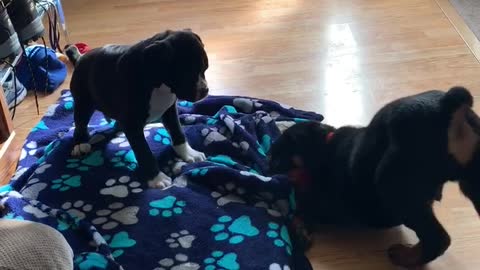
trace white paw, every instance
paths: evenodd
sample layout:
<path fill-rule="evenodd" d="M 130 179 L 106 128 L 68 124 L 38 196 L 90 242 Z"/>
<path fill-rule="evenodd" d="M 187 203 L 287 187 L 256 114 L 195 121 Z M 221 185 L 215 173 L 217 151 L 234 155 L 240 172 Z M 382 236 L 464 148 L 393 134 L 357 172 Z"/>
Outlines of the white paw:
<path fill-rule="evenodd" d="M 81 143 L 83 144 L 79 144 L 75 145 L 72 151 L 72 156 L 77 157 L 90 153 L 91 149 L 91 145 L 88 143 Z"/>
<path fill-rule="evenodd" d="M 194 162 L 198 162 L 206 160 L 206 157 L 204 153 L 197 151 L 191 147 L 188 143 L 184 143 L 173 147 L 177 155 L 181 158 L 186 162 L 190 163 Z"/>
<path fill-rule="evenodd" d="M 151 180 L 148 181 L 148 184 L 150 188 L 155 188 L 164 189 L 172 185 L 172 181 L 171 178 L 162 172 L 159 172 L 159 173 L 156 177 Z"/>

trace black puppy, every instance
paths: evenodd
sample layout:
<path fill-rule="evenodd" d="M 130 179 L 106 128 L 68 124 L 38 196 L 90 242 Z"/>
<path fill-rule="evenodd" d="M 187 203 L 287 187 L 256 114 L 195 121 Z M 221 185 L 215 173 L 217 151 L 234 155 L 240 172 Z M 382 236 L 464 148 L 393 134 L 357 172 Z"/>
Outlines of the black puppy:
<path fill-rule="evenodd" d="M 285 173 L 303 169 L 307 175 L 291 174 L 295 183 L 307 187 L 297 186 L 300 214 L 307 225 L 319 222 L 336 223 L 353 223 L 381 227 L 388 227 L 404 224 L 415 232 L 420 241 L 414 246 L 394 245 L 388 251 L 393 264 L 410 267 L 426 264 L 444 253 L 450 244 L 450 237 L 434 215 L 431 204 L 436 200 L 440 200 L 443 186 L 448 180 L 458 181 L 463 192 L 473 203 L 480 214 L 480 119 L 472 110 L 473 99 L 469 91 L 461 87 L 454 87 L 447 92 L 431 91 L 399 99 L 383 107 L 375 116 L 367 127 L 342 127 L 338 129 L 315 122 L 297 124 L 288 129 L 274 143 L 271 150 L 271 169 L 273 173 Z"/>
<path fill-rule="evenodd" d="M 205 155 L 191 148 L 186 140 L 178 119 L 176 104 L 177 98 L 193 102 L 203 99 L 209 93 L 204 74 L 208 67 L 208 59 L 202 42 L 199 36 L 189 30 L 182 31 L 166 31 L 133 45 L 109 45 L 92 50 L 81 56 L 75 46 L 67 47 L 66 54 L 75 67 L 71 81 L 71 90 L 74 101 L 74 114 L 75 128 L 74 137 L 75 145 L 71 155 L 78 156 L 90 152 L 91 146 L 87 143 L 89 138 L 87 126 L 94 110 L 100 110 L 107 118 L 116 119 L 116 128 L 123 130 L 136 156 L 142 177 L 148 180 L 150 187 L 163 188 L 171 184 L 171 179 L 159 170 L 157 163 L 144 137 L 143 129 L 146 123 L 161 120 L 171 135 L 175 152 L 187 162 L 200 161 L 205 160 Z"/>

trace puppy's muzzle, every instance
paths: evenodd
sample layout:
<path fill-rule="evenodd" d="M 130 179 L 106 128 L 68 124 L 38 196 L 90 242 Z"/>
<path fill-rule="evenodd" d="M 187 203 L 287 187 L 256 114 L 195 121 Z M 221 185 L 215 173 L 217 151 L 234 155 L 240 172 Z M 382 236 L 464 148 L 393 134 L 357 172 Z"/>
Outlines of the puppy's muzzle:
<path fill-rule="evenodd" d="M 196 101 L 202 100 L 203 99 L 208 95 L 209 91 L 208 85 L 206 80 L 202 77 L 200 77 L 197 84 L 197 92 Z"/>
<path fill-rule="evenodd" d="M 198 90 L 198 94 L 197 101 L 204 99 L 208 94 L 209 93 L 209 89 L 207 88 L 203 88 Z"/>

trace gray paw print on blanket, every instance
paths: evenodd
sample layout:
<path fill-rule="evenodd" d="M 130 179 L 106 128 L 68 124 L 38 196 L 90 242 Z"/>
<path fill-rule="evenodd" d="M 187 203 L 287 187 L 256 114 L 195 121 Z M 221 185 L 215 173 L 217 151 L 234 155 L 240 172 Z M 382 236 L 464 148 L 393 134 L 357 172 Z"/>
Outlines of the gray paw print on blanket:
<path fill-rule="evenodd" d="M 261 121 L 267 124 L 273 121 L 274 119 L 270 114 L 264 111 L 257 111 L 254 118 L 256 124 L 260 123 L 260 121 Z"/>
<path fill-rule="evenodd" d="M 187 255 L 179 253 L 180 254 L 176 254 L 174 258 L 165 258 L 159 261 L 158 264 L 159 262 L 160 267 L 155 268 L 154 270 L 197 270 L 201 267 L 200 266 L 199 264 L 193 262 L 189 262 L 189 259 Z"/>
<path fill-rule="evenodd" d="M 169 238 L 167 238 L 165 242 L 169 245 L 170 248 L 176 248 L 181 247 L 185 249 L 191 248 L 193 242 L 196 238 L 194 235 L 190 234 L 190 232 L 186 230 L 181 230 L 183 231 L 172 233 L 171 233 Z"/>
<path fill-rule="evenodd" d="M 107 230 L 116 228 L 119 224 L 128 225 L 132 225 L 138 223 L 137 214 L 139 210 L 139 207 L 133 206 L 124 207 L 124 204 L 119 202 L 109 204 L 108 209 L 103 209 L 96 212 L 97 218 L 91 221 L 95 225 L 102 225 L 101 228 Z"/>
<path fill-rule="evenodd" d="M 224 185 L 225 186 L 221 185 L 217 187 L 217 191 L 212 191 L 211 196 L 217 200 L 217 205 L 222 206 L 226 205 L 230 203 L 245 203 L 241 196 L 246 194 L 246 190 L 242 187 L 237 187 L 234 182 L 229 182 Z"/>
<path fill-rule="evenodd" d="M 84 219 L 86 217 L 86 213 L 91 211 L 93 207 L 91 204 L 88 204 L 81 200 L 79 200 L 72 203 L 73 202 L 66 202 L 61 206 L 62 210 L 66 211 L 67 212 L 71 215 L 80 220 Z"/>
<path fill-rule="evenodd" d="M 258 100 L 246 98 L 235 98 L 233 101 L 234 106 L 238 108 L 242 111 L 247 113 L 251 113 L 255 108 L 259 108 L 262 107 L 262 104 L 258 102 Z"/>
<path fill-rule="evenodd" d="M 46 183 L 40 182 L 39 178 L 31 178 L 27 183 L 22 189 L 20 192 L 24 197 L 31 199 L 37 199 L 40 192 L 44 190 L 48 185 Z"/>
<path fill-rule="evenodd" d="M 267 211 L 267 213 L 274 217 L 287 216 L 287 215 L 289 211 L 289 205 L 288 201 L 280 199 L 281 200 L 276 200 L 273 194 L 269 192 L 261 192 L 256 195 L 256 196 L 258 200 L 255 204 L 254 206 L 256 207 L 263 208 Z"/>
<path fill-rule="evenodd" d="M 227 140 L 227 138 L 220 132 L 222 131 L 215 127 L 211 128 L 206 128 L 201 131 L 202 135 L 205 137 L 204 144 L 206 146 L 210 144 L 215 142 L 219 142 Z"/>
<path fill-rule="evenodd" d="M 110 179 L 105 182 L 106 187 L 100 190 L 100 194 L 105 195 L 109 195 L 120 198 L 125 198 L 129 196 L 129 194 L 142 192 L 143 190 L 140 183 L 136 181 L 131 181 L 130 176 L 121 176 L 118 180 L 114 179 Z"/>
<path fill-rule="evenodd" d="M 234 142 L 232 144 L 235 148 L 239 148 L 243 150 L 243 151 L 247 151 L 249 149 L 250 145 L 245 141 L 241 141 L 240 143 Z"/>

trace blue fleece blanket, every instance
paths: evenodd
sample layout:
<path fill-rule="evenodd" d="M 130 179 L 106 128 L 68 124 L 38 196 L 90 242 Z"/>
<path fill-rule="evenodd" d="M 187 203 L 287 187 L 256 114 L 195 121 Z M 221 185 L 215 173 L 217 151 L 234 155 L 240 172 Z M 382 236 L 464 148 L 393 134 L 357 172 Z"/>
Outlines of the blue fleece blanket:
<path fill-rule="evenodd" d="M 109 141 L 105 139 L 113 127 L 100 113 L 95 113 L 90 123 L 92 152 L 83 158 L 71 158 L 73 127 L 73 101 L 69 91 L 64 91 L 58 103 L 50 107 L 45 116 L 31 132 L 24 145 L 18 169 L 10 184 L 2 188 L 1 203 L 7 207 L 8 213 L 4 218 L 24 219 L 48 224 L 62 233 L 74 250 L 76 269 L 158 269 L 190 270 L 239 269 L 311 269 L 307 259 L 293 250 L 286 225 L 294 208 L 294 194 L 286 178 L 282 176 L 264 176 L 268 169 L 266 156 L 272 141 L 280 135 L 282 130 L 296 122 L 323 119 L 321 115 L 297 110 L 275 102 L 242 97 L 212 96 L 195 104 L 183 101 L 178 102 L 179 113 L 189 142 L 195 149 L 205 152 L 208 158 L 205 162 L 186 164 L 175 156 L 169 135 L 161 123 L 149 125 L 145 128 L 145 136 L 162 170 L 173 178 L 174 185 L 166 190 L 151 189 L 134 174 L 137 166 L 135 157 L 123 133 Z"/>

